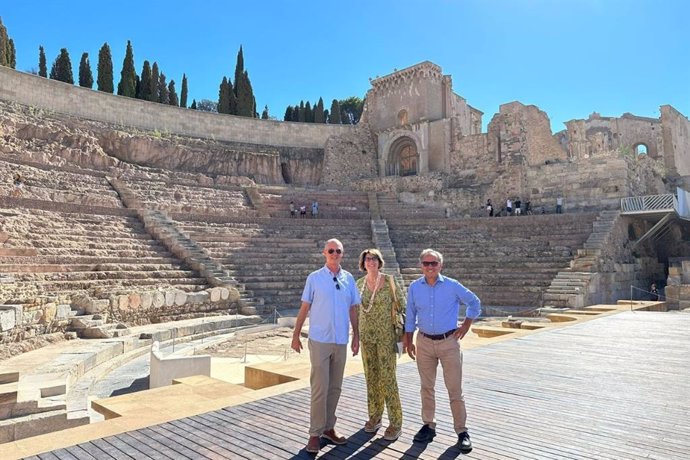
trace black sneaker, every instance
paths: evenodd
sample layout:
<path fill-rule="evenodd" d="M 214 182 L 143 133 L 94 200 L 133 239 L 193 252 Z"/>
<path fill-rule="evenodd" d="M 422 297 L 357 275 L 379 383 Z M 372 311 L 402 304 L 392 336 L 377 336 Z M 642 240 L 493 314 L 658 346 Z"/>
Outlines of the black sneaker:
<path fill-rule="evenodd" d="M 472 450 L 472 443 L 469 435 L 467 431 L 458 434 L 458 445 L 462 454 L 470 453 Z"/>
<path fill-rule="evenodd" d="M 431 442 L 436 435 L 436 431 L 427 424 L 425 424 L 415 435 L 413 439 L 416 442 L 427 443 Z"/>

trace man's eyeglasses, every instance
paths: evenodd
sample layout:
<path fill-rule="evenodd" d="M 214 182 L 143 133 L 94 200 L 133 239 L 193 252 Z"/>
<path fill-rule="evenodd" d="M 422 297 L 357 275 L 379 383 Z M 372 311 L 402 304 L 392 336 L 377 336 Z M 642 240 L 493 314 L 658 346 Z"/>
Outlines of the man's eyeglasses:
<path fill-rule="evenodd" d="M 337 290 L 340 290 L 340 285 L 339 285 L 337 277 L 334 276 L 333 279 L 334 283 L 335 281 L 335 286 Z"/>
<path fill-rule="evenodd" d="M 342 254 L 342 250 L 340 249 L 335 249 L 331 248 L 327 250 L 328 254 L 333 254 L 335 252 L 337 254 Z"/>
<path fill-rule="evenodd" d="M 428 266 L 434 267 L 438 266 L 440 262 L 436 261 L 423 261 L 421 262 L 424 267 L 430 267 Z"/>

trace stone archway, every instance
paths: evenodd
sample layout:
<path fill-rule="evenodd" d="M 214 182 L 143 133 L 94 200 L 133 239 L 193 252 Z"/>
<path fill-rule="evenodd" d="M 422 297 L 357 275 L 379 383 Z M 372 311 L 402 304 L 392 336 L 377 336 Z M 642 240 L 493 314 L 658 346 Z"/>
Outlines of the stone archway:
<path fill-rule="evenodd" d="M 411 137 L 402 136 L 394 141 L 390 148 L 386 165 L 386 176 L 408 176 L 418 174 L 419 170 L 419 155 L 415 141 Z"/>

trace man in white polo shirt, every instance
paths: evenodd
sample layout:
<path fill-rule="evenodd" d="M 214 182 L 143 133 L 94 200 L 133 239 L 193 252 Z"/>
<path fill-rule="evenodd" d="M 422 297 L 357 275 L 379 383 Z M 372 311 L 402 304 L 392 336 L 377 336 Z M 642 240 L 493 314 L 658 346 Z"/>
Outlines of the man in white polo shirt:
<path fill-rule="evenodd" d="M 353 335 L 351 347 L 354 357 L 359 351 L 359 338 L 357 308 L 361 301 L 353 276 L 342 268 L 340 264 L 344 253 L 342 243 L 335 238 L 327 241 L 323 251 L 326 261 L 325 266 L 308 276 L 302 296 L 302 303 L 296 320 L 291 348 L 298 353 L 303 349 L 300 338 L 301 330 L 308 314 L 310 318 L 308 344 L 310 353 L 311 371 L 310 381 L 311 387 L 311 402 L 309 440 L 305 448 L 306 452 L 317 453 L 321 448 L 321 437 L 337 445 L 347 444 L 347 439 L 335 431 L 336 418 L 335 413 L 341 392 L 346 358 L 350 322 L 352 325 Z"/>

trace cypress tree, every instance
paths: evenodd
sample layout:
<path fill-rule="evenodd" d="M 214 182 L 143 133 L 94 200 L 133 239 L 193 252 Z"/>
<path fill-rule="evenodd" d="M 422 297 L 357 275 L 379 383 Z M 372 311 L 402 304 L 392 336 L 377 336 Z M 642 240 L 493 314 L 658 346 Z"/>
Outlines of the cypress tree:
<path fill-rule="evenodd" d="M 142 67 L 140 89 L 137 98 L 145 100 L 150 100 L 151 90 L 151 79 L 152 77 L 150 64 L 148 60 L 145 60 Z"/>
<path fill-rule="evenodd" d="M 305 105 L 305 110 L 304 108 L 305 116 L 304 115 L 305 120 L 304 121 L 308 123 L 313 123 L 314 121 L 314 113 L 312 109 L 311 105 L 309 101 L 307 101 Z"/>
<path fill-rule="evenodd" d="M 111 52 L 109 45 L 106 42 L 101 48 L 99 54 L 97 84 L 97 89 L 100 91 L 112 94 L 114 89 L 113 76 L 113 68 Z"/>
<path fill-rule="evenodd" d="M 342 123 L 340 106 L 338 101 L 335 99 L 333 99 L 330 110 L 330 123 L 333 124 L 340 124 Z"/>
<path fill-rule="evenodd" d="M 298 122 L 299 120 L 300 106 L 296 104 L 293 109 L 292 117 L 292 121 L 294 122 Z"/>
<path fill-rule="evenodd" d="M 8 33 L 6 27 L 3 25 L 1 17 L 0 20 L 0 66 L 9 66 L 10 60 L 9 39 Z"/>
<path fill-rule="evenodd" d="M 244 68 L 243 49 L 241 45 L 237 57 L 235 73 L 234 87 L 233 92 L 237 101 L 236 111 L 231 112 L 240 116 L 251 117 L 256 117 L 256 106 L 252 88 L 248 73 Z"/>
<path fill-rule="evenodd" d="M 188 88 L 188 84 L 186 74 L 183 74 L 182 84 L 180 98 L 180 107 L 186 108 L 187 106 Z"/>
<path fill-rule="evenodd" d="M 88 56 L 88 53 L 84 52 L 81 57 L 79 69 L 79 86 L 83 87 L 92 88 L 93 84 L 93 77 Z"/>
<path fill-rule="evenodd" d="M 269 114 L 268 107 L 266 104 L 265 107 L 261 115 L 261 119 L 265 120 L 269 119 Z"/>
<path fill-rule="evenodd" d="M 130 41 L 128 39 L 125 57 L 123 61 L 123 66 L 121 72 L 121 79 L 118 85 L 118 95 L 120 95 L 134 98 L 136 95 L 136 73 L 134 67 L 134 62 L 132 46 Z"/>
<path fill-rule="evenodd" d="M 222 113 L 227 114 L 231 113 L 230 110 L 230 96 L 229 94 L 230 90 L 227 77 L 224 76 L 219 88 L 218 107 L 218 113 Z"/>
<path fill-rule="evenodd" d="M 138 74 L 135 77 L 135 98 L 140 99 L 141 99 L 141 90 L 142 92 L 141 85 L 141 80 Z"/>
<path fill-rule="evenodd" d="M 324 108 L 323 102 L 322 98 L 319 98 L 319 100 L 315 106 L 314 109 L 314 120 L 312 120 L 316 123 L 325 123 Z"/>
<path fill-rule="evenodd" d="M 148 101 L 157 102 L 159 98 L 159 81 L 160 75 L 158 66 L 156 62 L 154 62 L 152 67 L 151 74 L 151 78 L 150 93 Z"/>
<path fill-rule="evenodd" d="M 164 104 L 169 104 L 169 96 L 168 89 L 166 81 L 166 77 L 161 71 L 160 75 L 158 88 L 159 94 L 158 102 Z"/>
<path fill-rule="evenodd" d="M 193 99 L 193 101 L 190 107 L 190 109 L 195 110 L 197 110 L 197 104 L 195 99 Z"/>
<path fill-rule="evenodd" d="M 69 54 L 66 48 L 62 48 L 60 53 L 54 62 L 50 74 L 50 78 L 55 80 L 62 81 L 67 83 L 74 84 L 72 66 Z"/>
<path fill-rule="evenodd" d="M 235 95 L 238 96 L 237 89 L 238 83 L 244 73 L 243 49 L 241 44 L 237 57 L 234 82 L 235 82 Z"/>
<path fill-rule="evenodd" d="M 179 106 L 179 101 L 175 86 L 175 83 L 172 79 L 168 85 L 168 101 L 169 105 L 175 106 Z"/>
<path fill-rule="evenodd" d="M 228 86 L 229 108 L 229 114 L 238 115 L 238 100 L 235 94 L 232 82 L 228 78 Z"/>
<path fill-rule="evenodd" d="M 286 109 L 284 116 L 284 121 L 292 121 L 293 113 L 293 108 L 292 106 L 288 106 Z"/>
<path fill-rule="evenodd" d="M 299 109 L 298 114 L 298 121 L 301 122 L 305 122 L 306 120 L 305 105 L 303 101 L 300 101 Z"/>
<path fill-rule="evenodd" d="M 48 78 L 47 77 L 47 66 L 45 52 L 43 47 L 39 45 L 39 76 Z"/>
<path fill-rule="evenodd" d="M 330 110 L 326 109 L 324 111 L 324 123 L 329 123 L 329 111 Z"/>
<path fill-rule="evenodd" d="M 9 65 L 10 68 L 15 69 L 16 67 L 16 50 L 14 41 L 11 37 L 9 40 L 9 47 L 8 51 Z"/>

